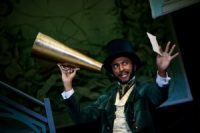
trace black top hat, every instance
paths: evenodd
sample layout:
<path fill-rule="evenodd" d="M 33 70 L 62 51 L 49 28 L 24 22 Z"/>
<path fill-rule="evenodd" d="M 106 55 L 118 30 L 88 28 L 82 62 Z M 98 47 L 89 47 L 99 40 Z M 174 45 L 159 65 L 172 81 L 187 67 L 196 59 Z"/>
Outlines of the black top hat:
<path fill-rule="evenodd" d="M 112 40 L 107 44 L 105 49 L 108 55 L 107 56 L 104 61 L 103 66 L 107 71 L 112 72 L 111 64 L 113 60 L 121 56 L 123 56 L 127 57 L 132 60 L 132 61 L 138 68 L 141 64 L 141 62 L 139 58 L 135 53 L 133 49 L 133 47 L 132 43 L 125 39 L 116 39 Z"/>

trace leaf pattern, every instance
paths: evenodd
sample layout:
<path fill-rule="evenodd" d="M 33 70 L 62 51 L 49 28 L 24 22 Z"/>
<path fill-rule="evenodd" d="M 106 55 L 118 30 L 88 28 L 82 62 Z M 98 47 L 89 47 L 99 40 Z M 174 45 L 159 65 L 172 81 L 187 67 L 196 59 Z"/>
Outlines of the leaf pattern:
<path fill-rule="evenodd" d="M 127 38 L 135 44 L 134 47 L 144 64 L 143 71 L 137 73 L 148 76 L 153 76 L 154 71 L 154 61 L 150 57 L 154 56 L 150 45 L 146 36 L 146 31 L 149 31 L 158 35 L 161 40 L 166 40 L 166 35 L 169 35 L 169 28 L 165 28 L 168 23 L 168 19 L 165 17 L 155 20 L 151 18 L 148 1 L 132 0 L 120 0 L 100 1 L 96 0 L 78 1 L 64 1 L 42 0 L 31 1 L 21 0 L 11 1 L 8 6 L 11 8 L 5 16 L 0 16 L 0 20 L 2 23 L 0 26 L 0 71 L 1 73 L 0 80 L 8 82 L 13 86 L 39 99 L 43 99 L 45 97 L 50 97 L 56 123 L 58 125 L 70 124 L 71 120 L 67 115 L 65 107 L 59 98 L 60 94 L 63 90 L 63 86 L 60 77 L 60 73 L 56 65 L 56 64 L 40 59 L 35 58 L 31 53 L 31 49 L 35 38 L 38 32 L 42 32 L 85 54 L 102 62 L 105 56 L 103 48 L 109 40 L 122 37 Z M 106 88 L 111 82 L 105 73 L 98 73 L 83 69 L 80 70 L 74 82 L 74 87 L 81 97 L 82 104 L 85 104 L 94 100 L 106 90 Z M 140 78 L 143 78 L 149 80 L 146 76 Z"/>

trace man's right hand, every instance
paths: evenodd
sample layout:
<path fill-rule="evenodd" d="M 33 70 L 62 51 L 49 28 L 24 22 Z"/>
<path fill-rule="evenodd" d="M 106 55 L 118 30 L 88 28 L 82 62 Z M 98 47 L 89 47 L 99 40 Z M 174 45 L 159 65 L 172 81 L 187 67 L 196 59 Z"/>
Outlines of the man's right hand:
<path fill-rule="evenodd" d="M 77 71 L 81 69 L 74 66 L 66 65 L 68 66 L 58 63 L 60 64 L 57 64 L 61 72 L 62 78 L 62 79 L 64 86 L 65 91 L 68 91 L 72 89 L 73 88 L 72 86 L 72 82 L 75 76 Z"/>

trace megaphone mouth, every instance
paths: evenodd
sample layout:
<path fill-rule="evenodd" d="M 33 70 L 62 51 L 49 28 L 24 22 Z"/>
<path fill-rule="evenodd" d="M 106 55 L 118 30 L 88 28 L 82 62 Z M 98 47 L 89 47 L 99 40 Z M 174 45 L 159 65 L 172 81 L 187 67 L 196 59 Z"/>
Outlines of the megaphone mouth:
<path fill-rule="evenodd" d="M 102 65 L 102 63 L 88 56 L 83 54 L 78 51 L 66 46 L 66 45 L 50 37 L 39 32 L 35 40 L 34 44 L 32 48 L 32 52 L 38 56 L 53 61 L 57 63 L 61 63 L 65 65 L 68 65 L 78 67 L 83 67 L 87 69 L 98 71 L 101 71 Z"/>

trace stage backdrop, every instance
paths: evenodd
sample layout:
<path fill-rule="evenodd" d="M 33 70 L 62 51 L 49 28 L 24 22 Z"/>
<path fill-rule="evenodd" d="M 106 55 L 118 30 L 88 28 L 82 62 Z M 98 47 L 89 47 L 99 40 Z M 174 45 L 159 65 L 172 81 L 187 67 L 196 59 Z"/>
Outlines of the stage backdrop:
<path fill-rule="evenodd" d="M 67 112 L 67 109 L 60 98 L 60 94 L 63 90 L 63 87 L 60 76 L 60 72 L 56 64 L 34 57 L 31 52 L 32 46 L 38 32 L 41 32 L 52 37 L 57 40 L 101 62 L 105 56 L 102 49 L 109 40 L 123 37 L 127 38 L 134 43 L 134 47 L 144 64 L 143 68 L 137 73 L 144 75 L 137 78 L 146 80 L 150 80 L 154 77 L 156 72 L 155 63 L 155 54 L 152 49 L 146 33 L 149 32 L 157 36 L 158 41 L 163 47 L 169 40 L 177 44 L 178 48 L 182 46 L 176 40 L 176 35 L 173 30 L 173 26 L 170 22 L 170 17 L 166 15 L 157 19 L 152 19 L 149 1 L 131 0 L 126 1 L 122 0 L 76 0 L 72 1 L 60 0 L 34 0 L 30 1 L 24 0 L 1 0 L 0 3 L 0 50 L 0 80 L 11 85 L 36 98 L 41 99 L 48 96 L 51 100 L 56 127 L 68 126 L 73 124 Z M 95 72 L 84 69 L 80 69 L 74 82 L 74 89 L 79 93 L 83 105 L 93 101 L 107 89 L 105 89 L 111 82 L 103 72 Z M 161 106 L 168 106 L 193 100 L 192 99 L 186 75 L 180 54 L 171 65 L 168 72 L 172 79 L 170 89 L 170 94 L 169 99 Z M 35 110 L 34 106 L 29 105 Z"/>

